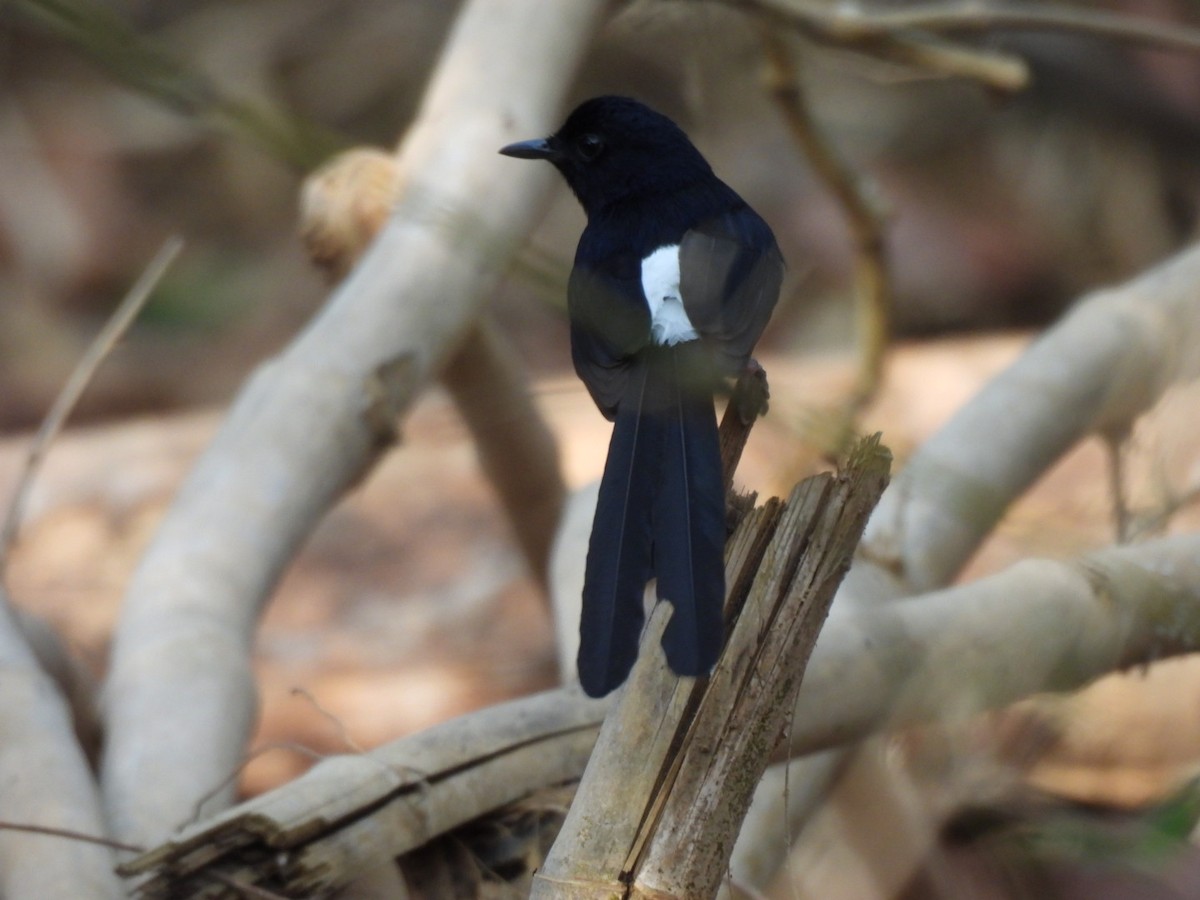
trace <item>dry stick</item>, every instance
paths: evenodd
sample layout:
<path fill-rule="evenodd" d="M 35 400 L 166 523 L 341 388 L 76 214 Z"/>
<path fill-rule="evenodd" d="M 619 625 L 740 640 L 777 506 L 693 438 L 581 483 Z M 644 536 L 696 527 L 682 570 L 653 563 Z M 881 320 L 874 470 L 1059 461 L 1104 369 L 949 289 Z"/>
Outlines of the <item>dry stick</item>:
<path fill-rule="evenodd" d="M 892 289 L 886 256 L 883 212 L 872 199 L 874 194 L 862 175 L 846 164 L 823 136 L 813 120 L 789 49 L 772 28 L 762 27 L 761 32 L 767 64 L 767 85 L 792 135 L 825 185 L 831 190 L 844 213 L 855 247 L 855 294 L 858 337 L 859 370 L 850 405 L 849 415 L 852 419 L 875 395 L 880 384 L 890 330 Z"/>
<path fill-rule="evenodd" d="M 237 765 L 254 722 L 257 701 L 250 655 L 259 614 L 288 562 L 327 509 L 366 474 L 397 435 L 397 425 L 466 333 L 537 214 L 552 172 L 510 165 L 495 148 L 551 126 L 592 35 L 609 7 L 601 0 L 578 0 L 556 6 L 552 17 L 537 0 L 471 0 L 460 9 L 417 116 L 397 155 L 399 190 L 391 217 L 362 259 L 303 333 L 248 380 L 211 445 L 194 468 L 164 517 L 127 590 L 115 634 L 107 687 L 109 734 L 100 771 L 105 800 L 116 834 L 135 843 L 155 844 L 187 818 L 197 797 Z"/>
<path fill-rule="evenodd" d="M 349 750 L 355 753 L 364 753 L 368 751 L 353 738 L 343 720 L 322 705 L 312 693 L 304 687 L 296 686 L 291 689 L 290 693 L 294 696 L 302 697 L 313 707 L 315 711 L 328 721 L 336 732 L 343 745 Z"/>
<path fill-rule="evenodd" d="M 925 35 L 894 34 L 884 37 L 854 42 L 853 48 L 857 51 L 910 68 L 916 68 L 935 77 L 968 79 L 996 92 L 1011 94 L 1027 88 L 1032 80 L 1028 63 L 1020 57 L 992 49 L 965 46 Z M 811 36 L 824 44 L 839 43 L 827 36 L 816 33 Z"/>
<path fill-rule="evenodd" d="M 15 542 L 30 490 L 50 445 L 61 430 L 87 386 L 91 383 L 96 371 L 136 319 L 160 281 L 183 247 L 182 238 L 173 237 L 168 239 L 111 315 L 77 364 L 41 423 L 18 475 L 17 484 L 0 527 L 0 573 L 4 573 L 11 548 Z"/>
<path fill-rule="evenodd" d="M 1111 499 L 1116 543 L 1121 544 L 1129 542 L 1132 523 L 1132 517 L 1125 486 L 1125 466 L 1129 428 L 1118 428 L 1110 432 L 1105 432 L 1100 435 L 1105 446 L 1109 493 Z"/>
<path fill-rule="evenodd" d="M 1200 31 L 1177 23 L 1166 23 L 1105 11 L 1038 3 L 1006 2 L 1002 7 L 967 2 L 911 6 L 897 12 L 863 8 L 847 4 L 811 3 L 800 0 L 723 0 L 733 5 L 776 16 L 812 38 L 876 54 L 888 51 L 890 41 L 926 41 L 937 35 L 1001 31 L 1056 31 L 1080 34 L 1173 51 L 1192 53 L 1200 52 Z M 986 71 L 980 72 L 986 82 Z"/>
<path fill-rule="evenodd" d="M 1148 513 L 1136 518 L 1131 524 L 1130 542 L 1136 542 L 1163 529 L 1176 514 L 1182 509 L 1200 502 L 1200 485 L 1194 485 L 1179 491 L 1171 491 L 1164 497 L 1159 505 Z"/>
<path fill-rule="evenodd" d="M 143 852 L 144 848 L 134 845 L 124 843 L 102 836 L 84 833 L 69 829 L 23 823 L 0 821 L 0 830 L 4 830 L 63 838 L 67 840 L 97 845 L 113 849 L 136 853 Z"/>
<path fill-rule="evenodd" d="M 961 45 L 940 39 L 932 35 L 915 34 L 898 30 L 863 36 L 844 36 L 828 23 L 830 15 L 827 9 L 801 9 L 776 0 L 720 0 L 727 5 L 750 12 L 819 43 L 852 50 L 882 60 L 927 71 L 935 76 L 969 79 L 994 90 L 1010 93 L 1024 89 L 1030 82 L 1029 66 L 1021 58 L 993 50 Z"/>
<path fill-rule="evenodd" d="M 906 31 L 953 33 L 1008 31 L 1061 31 L 1111 39 L 1160 49 L 1200 54 L 1200 31 L 1179 23 L 1166 23 L 1106 11 L 1039 3 L 1023 3 L 1010 0 L 1001 7 L 972 3 L 912 5 L 901 11 L 857 11 L 848 6 L 832 7 L 833 12 L 804 9 L 793 3 L 771 3 L 774 8 L 805 18 L 818 17 L 831 34 L 851 40 Z"/>
<path fill-rule="evenodd" d="M 796 702 L 796 723 L 786 752 L 798 756 L 852 742 L 889 727 L 941 720 L 961 720 L 983 710 L 1005 705 L 1039 691 L 1072 691 L 1107 673 L 1200 649 L 1200 533 L 1099 550 L 1072 561 L 1026 560 L 987 577 L 892 604 L 845 611 L 833 617 L 812 657 L 808 681 Z M 835 694 L 838 698 L 836 711 L 826 708 Z"/>
<path fill-rule="evenodd" d="M 718 433 L 723 475 L 723 491 L 736 516 L 749 498 L 732 495 L 734 477 L 750 433 L 758 417 L 766 411 L 769 390 L 766 371 L 754 361 L 751 366 L 738 377 L 721 420 Z"/>

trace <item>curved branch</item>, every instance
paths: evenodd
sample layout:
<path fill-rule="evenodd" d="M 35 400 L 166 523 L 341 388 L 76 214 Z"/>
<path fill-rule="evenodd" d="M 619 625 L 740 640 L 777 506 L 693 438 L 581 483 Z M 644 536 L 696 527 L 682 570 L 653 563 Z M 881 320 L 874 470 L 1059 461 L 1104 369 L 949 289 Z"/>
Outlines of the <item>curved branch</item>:
<path fill-rule="evenodd" d="M 548 560 L 565 494 L 555 439 L 533 400 L 523 366 L 513 346 L 486 315 L 481 315 L 476 325 L 467 332 L 442 369 L 441 378 L 470 431 L 483 472 L 495 488 L 532 573 L 546 587 Z M 346 276 L 385 224 L 396 186 L 396 160 L 375 148 L 356 148 L 339 155 L 309 177 L 302 188 L 301 235 L 312 261 L 336 279 Z"/>
<path fill-rule="evenodd" d="M 1123 432 L 1175 382 L 1194 378 L 1200 371 L 1200 297 L 1200 246 L 1176 256 L 1121 287 L 1095 292 L 1037 341 L 914 454 L 889 488 L 870 522 L 864 543 L 870 558 L 903 580 L 902 593 L 933 589 L 948 582 L 991 531 L 1010 504 L 1067 451 L 1088 434 Z"/>
<path fill-rule="evenodd" d="M 76 737 L 70 710 L 60 691 L 39 664 L 25 639 L 5 591 L 0 586 L 0 734 L 0 781 L 4 786 L 3 819 L 9 824 L 38 826 L 55 831 L 101 836 L 105 834 L 101 805 L 88 762 Z M 0 831 L 0 895 L 7 897 L 76 897 L 119 898 L 125 894 L 113 872 L 114 856 L 110 847 L 71 840 L 60 835 L 5 829 Z"/>

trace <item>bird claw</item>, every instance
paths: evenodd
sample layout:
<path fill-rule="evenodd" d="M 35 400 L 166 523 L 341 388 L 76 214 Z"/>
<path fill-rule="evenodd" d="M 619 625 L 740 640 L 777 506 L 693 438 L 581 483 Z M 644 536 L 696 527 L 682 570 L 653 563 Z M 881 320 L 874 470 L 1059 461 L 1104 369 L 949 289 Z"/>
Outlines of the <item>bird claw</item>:
<path fill-rule="evenodd" d="M 752 357 L 745 365 L 739 374 L 730 399 L 736 410 L 742 424 L 747 426 L 753 423 L 756 418 L 767 413 L 769 406 L 769 386 L 765 369 Z"/>

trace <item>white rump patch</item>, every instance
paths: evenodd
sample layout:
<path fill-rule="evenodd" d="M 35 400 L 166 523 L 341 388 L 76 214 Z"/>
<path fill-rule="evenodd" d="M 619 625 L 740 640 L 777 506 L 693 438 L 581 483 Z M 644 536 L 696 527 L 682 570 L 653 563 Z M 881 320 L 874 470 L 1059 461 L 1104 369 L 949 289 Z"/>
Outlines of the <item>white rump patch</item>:
<path fill-rule="evenodd" d="M 651 339 L 654 343 L 669 346 L 699 338 L 683 306 L 680 291 L 679 245 L 668 245 L 657 249 L 642 260 L 641 269 L 641 278 L 643 290 L 648 303 L 651 320 Z"/>

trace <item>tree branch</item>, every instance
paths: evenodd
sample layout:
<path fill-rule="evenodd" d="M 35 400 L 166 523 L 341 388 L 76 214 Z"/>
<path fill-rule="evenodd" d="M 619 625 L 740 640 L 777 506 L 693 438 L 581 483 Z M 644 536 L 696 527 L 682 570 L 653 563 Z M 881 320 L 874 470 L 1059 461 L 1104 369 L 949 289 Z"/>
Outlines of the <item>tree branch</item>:
<path fill-rule="evenodd" d="M 849 415 L 851 419 L 873 398 L 879 387 L 890 334 L 892 287 L 886 249 L 884 213 L 865 177 L 848 166 L 822 134 L 810 115 L 807 100 L 789 50 L 774 31 L 764 26 L 762 30 L 763 45 L 768 65 L 768 88 L 792 136 L 825 186 L 834 196 L 843 212 L 853 241 L 855 257 L 854 286 L 859 368 L 851 399 Z"/>
<path fill-rule="evenodd" d="M 859 10 L 846 6 L 834 7 L 833 12 L 822 15 L 830 34 L 849 41 L 899 32 L 912 31 L 947 34 L 1006 31 L 1060 31 L 1138 44 L 1158 49 L 1200 54 L 1200 31 L 1182 24 L 1161 22 L 1098 9 L 1007 0 L 1002 6 L 976 3 L 935 3 L 911 5 L 899 11 Z M 800 13 L 799 4 L 785 1 L 778 6 L 790 8 L 798 15 L 810 15 L 811 11 Z"/>
<path fill-rule="evenodd" d="M 3 819 L 48 829 L 100 836 L 107 832 L 90 766 L 76 739 L 71 713 L 59 690 L 43 670 L 25 640 L 4 589 L 0 586 L 0 735 L 0 784 L 4 785 Z M 0 830 L 0 895 L 13 898 L 58 897 L 121 898 L 125 893 L 113 872 L 114 856 L 110 847 L 80 843 L 55 836 L 8 829 Z"/>
<path fill-rule="evenodd" d="M 1189 249 L 1120 287 L 1098 291 L 1085 298 L 933 436 L 911 458 L 886 493 L 867 529 L 865 548 L 872 560 L 902 581 L 901 593 L 933 589 L 948 582 L 992 529 L 1011 503 L 1079 440 L 1092 433 L 1119 432 L 1152 406 L 1171 384 L 1200 375 L 1200 246 Z"/>
<path fill-rule="evenodd" d="M 347 884 L 366 870 L 415 848 L 484 812 L 496 809 L 541 787 L 577 777 L 590 755 L 606 702 L 586 699 L 578 689 L 560 689 L 473 713 L 361 755 L 331 757 L 283 787 L 182 831 L 177 837 L 123 866 L 126 876 L 149 875 L 139 886 L 139 896 L 179 899 L 202 895 L 214 871 L 248 884 L 286 891 L 289 896 L 315 896 Z"/>
<path fill-rule="evenodd" d="M 484 313 L 446 360 L 441 376 L 472 435 L 482 469 L 497 492 L 532 573 L 546 587 L 550 551 L 566 493 L 555 440 L 532 398 L 525 372 L 513 346 Z M 301 234 L 311 259 L 335 279 L 341 279 L 352 269 L 385 223 L 396 188 L 396 161 L 392 156 L 370 148 L 356 148 L 340 155 L 307 178 L 302 190 Z"/>

